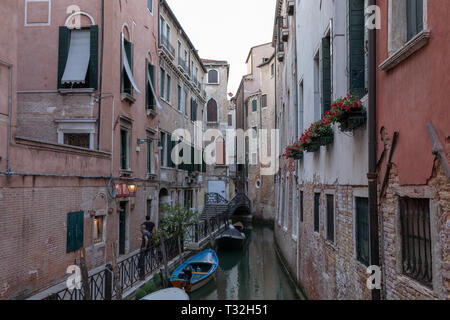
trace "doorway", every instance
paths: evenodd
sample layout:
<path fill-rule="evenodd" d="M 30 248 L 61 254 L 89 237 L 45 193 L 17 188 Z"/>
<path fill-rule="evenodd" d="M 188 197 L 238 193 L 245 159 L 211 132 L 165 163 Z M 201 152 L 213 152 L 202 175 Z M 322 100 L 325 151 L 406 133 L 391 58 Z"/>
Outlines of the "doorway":
<path fill-rule="evenodd" d="M 120 202 L 119 226 L 119 255 L 123 255 L 126 254 L 126 240 L 127 220 L 127 202 Z"/>
<path fill-rule="evenodd" d="M 225 181 L 209 181 L 208 184 L 208 192 L 211 193 L 216 193 L 220 195 L 224 198 L 226 199 L 226 186 Z"/>

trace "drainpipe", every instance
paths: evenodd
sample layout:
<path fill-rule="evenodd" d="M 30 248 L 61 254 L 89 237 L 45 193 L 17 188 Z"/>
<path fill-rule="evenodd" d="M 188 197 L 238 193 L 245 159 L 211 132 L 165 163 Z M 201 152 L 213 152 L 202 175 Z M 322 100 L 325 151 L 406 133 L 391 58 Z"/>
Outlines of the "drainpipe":
<path fill-rule="evenodd" d="M 10 151 L 12 136 L 12 110 L 13 88 L 13 65 L 4 61 L 0 60 L 0 64 L 8 68 L 10 74 L 9 85 L 9 91 L 8 96 L 9 94 L 8 102 L 9 106 L 8 113 L 8 122 L 9 120 L 8 129 L 8 136 L 7 153 L 6 166 L 6 170 L 8 173 L 11 171 L 10 166 Z"/>
<path fill-rule="evenodd" d="M 101 122 L 102 101 L 101 97 L 102 97 L 103 75 L 103 63 L 104 41 L 104 28 L 105 8 L 105 4 L 104 0 L 102 0 L 101 7 L 102 14 L 101 21 L 101 35 L 100 56 L 100 69 L 99 90 L 99 96 L 100 98 L 98 102 L 98 108 L 97 129 L 97 150 L 100 150 L 100 146 Z"/>
<path fill-rule="evenodd" d="M 369 101 L 368 116 L 369 160 L 369 171 L 368 175 L 369 203 L 370 229 L 370 264 L 374 266 L 380 266 L 379 247 L 378 193 L 377 192 L 377 143 L 376 139 L 377 135 L 376 122 L 376 72 L 377 68 L 376 63 L 376 29 L 371 29 L 369 32 Z M 372 300 L 381 300 L 381 291 L 378 289 L 372 289 Z M 376 0 L 369 0 L 369 6 L 376 5 Z"/>

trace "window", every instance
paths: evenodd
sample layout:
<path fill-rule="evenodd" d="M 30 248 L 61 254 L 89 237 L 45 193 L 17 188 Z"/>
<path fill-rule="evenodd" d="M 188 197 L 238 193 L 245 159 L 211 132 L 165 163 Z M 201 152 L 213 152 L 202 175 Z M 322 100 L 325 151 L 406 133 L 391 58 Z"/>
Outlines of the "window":
<path fill-rule="evenodd" d="M 181 111 L 182 109 L 182 88 L 179 84 L 177 87 L 177 89 L 178 95 L 177 93 L 178 99 L 178 110 Z"/>
<path fill-rule="evenodd" d="M 271 64 L 271 76 L 273 77 L 275 73 L 275 64 L 273 64 L 275 63 Z"/>
<path fill-rule="evenodd" d="M 75 251 L 83 247 L 84 231 L 84 212 L 80 211 L 82 212 L 77 212 L 69 213 L 67 217 L 67 240 L 66 249 L 67 253 Z"/>
<path fill-rule="evenodd" d="M 104 242 L 104 231 L 103 233 L 104 227 L 104 216 L 95 216 L 94 221 L 94 232 L 93 239 L 95 244 Z"/>
<path fill-rule="evenodd" d="M 261 98 L 261 102 L 262 108 L 268 107 L 267 106 L 267 95 L 265 94 L 264 95 L 263 94 Z"/>
<path fill-rule="evenodd" d="M 218 108 L 217 103 L 214 99 L 210 99 L 208 102 L 207 107 L 207 121 L 213 123 L 219 122 L 218 121 Z"/>
<path fill-rule="evenodd" d="M 196 121 L 197 119 L 197 102 L 196 100 L 191 98 L 191 119 L 192 121 Z"/>
<path fill-rule="evenodd" d="M 130 163 L 129 159 L 130 151 L 130 140 L 129 133 L 128 129 L 124 128 L 121 128 L 120 135 L 121 139 L 120 141 L 121 145 L 120 154 L 121 155 L 120 162 L 120 166 L 121 170 L 129 170 L 130 168 Z"/>
<path fill-rule="evenodd" d="M 177 45 L 178 43 L 178 57 L 179 65 L 181 65 L 182 53 L 182 44 L 178 39 Z"/>
<path fill-rule="evenodd" d="M 150 12 L 153 13 L 153 0 L 147 0 L 147 7 Z"/>
<path fill-rule="evenodd" d="M 320 61 L 319 54 L 318 51 L 314 59 L 314 120 L 316 121 L 320 119 L 321 118 L 320 105 Z"/>
<path fill-rule="evenodd" d="M 219 75 L 217 70 L 209 70 L 208 73 L 208 84 L 218 84 L 219 82 L 219 78 L 218 80 Z"/>
<path fill-rule="evenodd" d="M 424 5 L 423 0 L 407 0 L 407 41 L 411 40 L 415 36 L 419 33 L 424 29 Z"/>
<path fill-rule="evenodd" d="M 300 222 L 304 222 L 304 203 L 303 205 L 304 199 L 304 191 L 300 191 L 300 200 L 299 198 L 300 206 Z"/>
<path fill-rule="evenodd" d="M 289 186 L 289 178 L 290 177 L 286 176 L 285 185 L 285 197 L 284 202 L 285 200 L 285 206 L 283 214 L 284 226 L 284 230 L 287 230 L 288 224 L 288 220 L 289 202 L 289 193 L 290 195 Z"/>
<path fill-rule="evenodd" d="M 430 217 L 430 199 L 422 199 L 400 198 L 401 244 L 402 242 L 402 268 L 404 274 L 430 287 L 432 286 L 432 249 L 431 240 Z"/>
<path fill-rule="evenodd" d="M 58 126 L 57 130 L 58 136 L 58 143 L 72 146 L 90 149 L 94 149 L 94 142 L 96 123 L 96 119 L 68 119 L 64 120 L 55 120 Z"/>
<path fill-rule="evenodd" d="M 140 92 L 135 82 L 133 74 L 133 48 L 134 48 L 133 44 L 125 39 L 122 33 L 122 66 L 121 87 L 121 91 L 124 95 L 124 97 L 134 103 L 134 100 L 130 99 L 133 95 L 133 87 L 139 94 Z"/>
<path fill-rule="evenodd" d="M 357 260 L 364 264 L 364 265 L 368 266 L 370 262 L 369 245 L 369 221 L 368 202 L 368 198 L 356 198 L 355 203 L 356 201 L 356 250 Z"/>
<path fill-rule="evenodd" d="M 292 199 L 292 206 L 293 210 L 292 219 L 292 234 L 293 238 L 297 239 L 298 235 L 298 202 L 297 204 L 298 198 L 298 190 L 294 182 L 293 185 L 293 191 L 294 195 Z"/>
<path fill-rule="evenodd" d="M 219 137 L 216 141 L 216 165 L 225 165 L 226 163 L 226 155 L 225 142 L 223 138 Z"/>
<path fill-rule="evenodd" d="M 167 74 L 167 79 L 166 96 L 166 101 L 170 103 L 171 101 L 171 79 L 170 75 Z"/>
<path fill-rule="evenodd" d="M 231 126 L 229 127 L 233 126 L 233 118 L 232 114 L 228 114 L 228 126 Z"/>
<path fill-rule="evenodd" d="M 59 45 L 58 68 L 58 89 L 89 88 L 97 89 L 98 85 L 98 26 L 92 26 L 78 30 L 71 30 L 66 27 L 60 27 L 59 32 Z"/>
<path fill-rule="evenodd" d="M 196 66 L 195 71 L 194 81 L 198 86 L 198 69 Z"/>
<path fill-rule="evenodd" d="M 326 196 L 327 204 L 327 240 L 333 243 L 334 243 L 335 235 L 334 224 L 335 226 L 335 219 L 334 200 L 334 196 L 332 195 L 328 195 Z"/>
<path fill-rule="evenodd" d="M 65 133 L 64 136 L 64 144 L 74 146 L 85 148 L 90 148 L 90 134 L 86 133 L 87 134 L 81 134 Z"/>
<path fill-rule="evenodd" d="M 150 219 L 152 222 L 153 220 L 153 211 L 152 200 L 147 200 L 146 209 L 146 216 L 151 218 Z"/>
<path fill-rule="evenodd" d="M 188 96 L 188 92 L 189 91 L 185 90 L 184 97 L 184 105 L 185 115 L 188 116 L 188 103 L 189 99 Z"/>
<path fill-rule="evenodd" d="M 256 99 L 252 101 L 252 112 L 256 112 L 257 110 L 257 104 L 258 104 Z"/>
<path fill-rule="evenodd" d="M 194 63 L 195 62 L 191 61 L 191 67 L 190 74 L 190 78 L 193 79 L 194 73 Z"/>
<path fill-rule="evenodd" d="M 193 190 L 185 190 L 184 193 L 184 206 L 188 208 L 193 208 Z"/>
<path fill-rule="evenodd" d="M 366 31 L 365 24 L 364 1 L 356 0 L 351 0 L 349 7 L 349 28 L 348 32 L 349 54 L 349 87 L 351 92 L 362 98 L 367 93 L 366 82 L 366 70 L 365 29 Z"/>
<path fill-rule="evenodd" d="M 252 139 L 257 139 L 258 128 L 255 126 L 253 127 L 252 128 Z"/>
<path fill-rule="evenodd" d="M 146 91 L 146 109 L 149 110 L 155 110 L 156 101 L 156 97 L 154 91 L 154 82 L 155 84 L 154 77 L 154 66 L 150 64 L 147 61 L 147 72 L 146 76 L 147 80 Z"/>
<path fill-rule="evenodd" d="M 320 193 L 315 193 L 314 196 L 314 230 L 315 232 L 319 232 L 320 230 Z"/>
<path fill-rule="evenodd" d="M 165 78 L 166 78 L 165 74 L 165 70 L 162 68 L 160 68 L 160 95 L 163 100 L 165 96 Z"/>
<path fill-rule="evenodd" d="M 154 174 L 154 142 L 152 141 L 150 136 L 147 136 L 148 140 L 149 139 L 147 143 L 147 173 L 150 174 Z"/>
<path fill-rule="evenodd" d="M 321 90 L 322 96 L 322 116 L 331 109 L 332 89 L 331 68 L 331 43 L 330 34 L 322 39 L 322 78 L 321 76 L 322 86 Z"/>
<path fill-rule="evenodd" d="M 162 167 L 166 167 L 166 161 L 165 156 L 167 152 L 166 146 L 166 134 L 163 132 L 161 132 L 160 135 L 160 137 L 162 145 L 162 149 L 160 152 L 160 164 Z"/>

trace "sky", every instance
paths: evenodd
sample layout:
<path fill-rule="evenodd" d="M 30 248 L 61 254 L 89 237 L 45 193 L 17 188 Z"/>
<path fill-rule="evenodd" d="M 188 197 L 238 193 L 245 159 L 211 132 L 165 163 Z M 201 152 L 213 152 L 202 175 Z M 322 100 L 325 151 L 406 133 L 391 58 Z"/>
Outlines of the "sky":
<path fill-rule="evenodd" d="M 235 94 L 241 81 L 242 76 L 247 73 L 245 62 L 251 47 L 272 41 L 276 0 L 166 0 L 193 44 L 203 59 L 226 60 L 230 65 L 230 76 L 228 88 L 228 92 Z"/>

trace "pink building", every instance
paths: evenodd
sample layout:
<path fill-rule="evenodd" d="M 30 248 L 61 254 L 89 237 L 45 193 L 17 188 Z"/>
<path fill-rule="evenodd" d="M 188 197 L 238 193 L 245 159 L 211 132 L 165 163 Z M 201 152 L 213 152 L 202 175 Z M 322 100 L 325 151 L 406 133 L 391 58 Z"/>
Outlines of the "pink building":
<path fill-rule="evenodd" d="M 0 299 L 26 298 L 62 282 L 67 276 L 66 271 L 79 257 L 79 248 L 85 248 L 89 270 L 99 267 L 112 260 L 112 242 L 116 242 L 119 256 L 126 256 L 140 247 L 139 226 L 149 214 L 156 223 L 158 219 L 159 168 L 158 139 L 159 134 L 157 85 L 158 55 L 158 1 L 93 1 L 83 0 L 37 1 L 21 0 L 2 3 L 0 37 L 0 259 Z M 13 80 L 10 85 L 10 70 Z"/>
<path fill-rule="evenodd" d="M 450 1 L 415 0 L 411 1 L 376 1 L 381 8 L 382 24 L 377 34 L 377 115 L 379 182 L 381 196 L 379 213 L 381 224 L 380 257 L 383 262 L 384 294 L 387 299 L 427 299 L 431 298 L 448 299 L 450 290 L 450 254 L 449 250 L 450 236 L 450 170 L 449 166 L 450 138 L 450 116 L 448 102 L 445 98 L 450 88 L 450 66 L 447 62 L 450 51 L 448 31 L 448 17 L 450 10 Z"/>

